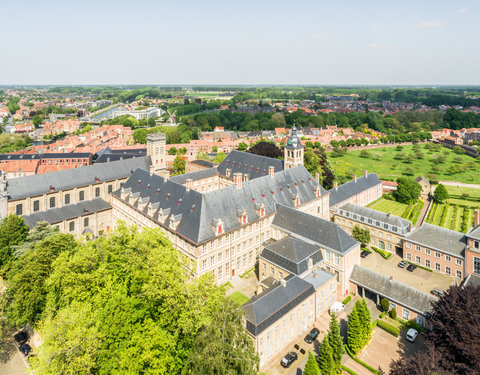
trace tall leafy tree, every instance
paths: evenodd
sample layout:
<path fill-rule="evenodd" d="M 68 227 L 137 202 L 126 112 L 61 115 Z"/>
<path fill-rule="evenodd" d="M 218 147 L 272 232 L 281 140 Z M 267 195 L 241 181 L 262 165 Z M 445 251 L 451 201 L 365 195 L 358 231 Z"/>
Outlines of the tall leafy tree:
<path fill-rule="evenodd" d="M 192 350 L 182 373 L 186 375 L 207 374 L 219 374 L 234 375 L 236 374 L 253 375 L 257 374 L 259 360 L 253 346 L 253 342 L 245 330 L 244 325 L 244 313 L 242 309 L 237 307 L 231 299 L 224 298 L 221 304 L 214 312 L 209 322 L 202 328 L 197 336 Z"/>
<path fill-rule="evenodd" d="M 13 258 L 13 247 L 18 245 L 26 239 L 29 229 L 29 228 L 25 223 L 23 218 L 15 215 L 9 215 L 2 219 L 0 226 L 0 271 L 5 274 L 10 266 L 10 263 Z"/>
<path fill-rule="evenodd" d="M 14 256 L 18 258 L 33 248 L 35 244 L 41 241 L 47 237 L 51 235 L 59 232 L 59 228 L 55 226 L 51 226 L 49 223 L 44 221 L 45 222 L 38 222 L 36 226 L 29 232 L 27 238 L 19 245 L 13 247 L 14 252 Z"/>
<path fill-rule="evenodd" d="M 349 347 L 353 352 L 353 353 L 357 353 L 362 347 L 363 336 L 362 331 L 362 327 L 358 309 L 358 305 L 357 301 L 354 306 L 348 318 L 348 324 L 347 343 Z"/>
<path fill-rule="evenodd" d="M 310 352 L 303 372 L 304 375 L 320 375 L 320 369 L 318 365 L 317 361 L 314 355 Z"/>
<path fill-rule="evenodd" d="M 276 159 L 283 157 L 283 153 L 281 149 L 276 146 L 276 144 L 270 142 L 262 141 L 256 144 L 252 147 L 248 149 L 248 152 L 251 153 L 272 158 L 278 158 Z"/>
<path fill-rule="evenodd" d="M 367 304 L 366 300 L 363 298 L 358 306 L 359 312 L 359 316 L 361 324 L 362 329 L 363 345 L 367 343 L 370 338 L 373 328 L 372 329 L 371 318 L 371 314 Z"/>
<path fill-rule="evenodd" d="M 449 198 L 449 194 L 446 188 L 443 184 L 439 184 L 436 188 L 434 192 L 434 198 L 435 202 L 439 203 L 443 203 L 444 202 Z"/>
<path fill-rule="evenodd" d="M 333 354 L 332 347 L 331 349 L 327 336 L 323 340 L 319 349 L 318 364 L 320 371 L 322 375 L 332 375 L 336 374 L 336 371 L 333 360 Z"/>
<path fill-rule="evenodd" d="M 352 230 L 352 237 L 356 240 L 360 242 L 364 245 L 365 245 L 369 244 L 371 240 L 371 236 L 370 232 L 367 228 L 363 228 L 355 224 Z"/>
<path fill-rule="evenodd" d="M 416 202 L 421 195 L 422 189 L 420 184 L 410 179 L 403 177 L 397 179 L 398 186 L 397 184 L 397 190 L 393 194 L 395 198 L 398 202 L 408 204 Z"/>
<path fill-rule="evenodd" d="M 345 353 L 345 349 L 343 345 L 343 339 L 340 333 L 340 327 L 335 313 L 333 313 L 330 320 L 329 329 L 327 336 L 328 343 L 332 350 L 332 357 L 334 370 L 336 374 L 342 374 L 342 358 Z"/>

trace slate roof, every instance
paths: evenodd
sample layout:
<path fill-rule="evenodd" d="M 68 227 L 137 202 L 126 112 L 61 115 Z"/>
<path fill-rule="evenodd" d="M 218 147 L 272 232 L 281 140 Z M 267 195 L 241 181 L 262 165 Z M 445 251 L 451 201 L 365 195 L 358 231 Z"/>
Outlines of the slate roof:
<path fill-rule="evenodd" d="M 343 254 L 347 253 L 360 243 L 355 240 L 342 229 L 341 227 L 334 223 L 306 213 L 277 204 L 277 212 L 271 225 L 279 227 L 288 232 L 293 236 L 312 241 L 321 246 L 337 252 Z"/>
<path fill-rule="evenodd" d="M 108 147 L 106 149 L 102 150 L 97 153 L 97 158 L 94 163 L 102 163 L 115 161 L 133 158 L 142 157 L 146 156 L 146 148 L 138 149 L 119 149 L 113 150 Z"/>
<path fill-rule="evenodd" d="M 245 210 L 248 216 L 248 223 L 259 219 L 258 213 L 259 207 L 264 206 L 266 216 L 275 213 L 277 203 L 287 206 L 294 206 L 294 197 L 298 194 L 301 205 L 316 199 L 316 188 L 320 189 L 322 195 L 325 191 L 303 166 L 299 166 L 270 175 L 243 182 L 242 188 L 238 188 L 234 185 L 221 189 L 204 193 L 200 193 L 192 189 L 187 192 L 186 187 L 171 179 L 165 180 L 161 177 L 138 168 L 124 184 L 125 192 L 129 192 L 140 199 L 129 204 L 151 217 L 160 225 L 169 227 L 173 217 L 181 215 L 181 219 L 176 230 L 177 234 L 186 238 L 195 243 L 201 243 L 215 237 L 214 220 L 222 220 L 225 233 L 234 230 L 241 226 L 238 210 Z M 140 206 L 141 199 L 151 205 L 151 215 L 148 215 L 148 205 Z M 121 189 L 112 194 L 116 197 L 121 198 Z"/>
<path fill-rule="evenodd" d="M 469 286 L 480 287 L 480 275 L 470 274 L 466 279 L 463 285 L 465 288 L 465 286 Z"/>
<path fill-rule="evenodd" d="M 365 176 L 358 177 L 356 182 L 352 180 L 341 185 L 336 188 L 338 189 L 333 188 L 329 190 L 330 194 L 330 207 L 333 207 L 350 198 L 381 183 L 381 182 L 376 173 L 369 173 L 366 178 Z"/>
<path fill-rule="evenodd" d="M 37 160 L 42 158 L 42 154 L 0 154 L 0 160 Z"/>
<path fill-rule="evenodd" d="M 272 244 L 267 244 L 260 255 L 261 258 L 263 258 L 295 275 L 299 275 L 308 270 L 308 259 L 312 258 L 313 264 L 319 263 L 322 259 L 321 251 L 319 247 L 298 239 L 291 237 L 287 237 Z"/>
<path fill-rule="evenodd" d="M 24 215 L 23 217 L 27 225 L 32 228 L 40 221 L 46 221 L 52 224 L 75 218 L 79 216 L 85 215 L 85 210 L 87 210 L 88 214 L 111 209 L 111 205 L 99 197 L 95 199 L 81 202 L 76 204 L 68 205 L 62 207 L 34 213 L 30 215 Z"/>
<path fill-rule="evenodd" d="M 302 149 L 303 147 L 301 143 L 300 139 L 298 136 L 296 127 L 294 126 L 291 130 L 290 135 L 285 146 L 286 149 L 294 149 L 292 150 Z"/>
<path fill-rule="evenodd" d="M 93 154 L 89 153 L 44 153 L 42 159 L 58 159 L 65 158 L 63 159 L 84 158 L 88 158 Z"/>
<path fill-rule="evenodd" d="M 400 217 L 382 212 L 374 209 L 369 208 L 356 205 L 351 203 L 346 203 L 348 204 L 343 205 L 336 209 L 336 215 L 343 216 L 356 221 L 361 222 L 359 217 L 357 215 L 357 219 L 353 219 L 352 215 L 348 216 L 345 215 L 345 211 L 343 214 L 339 211 L 341 210 L 346 211 L 350 213 L 356 214 L 364 217 L 368 219 L 369 218 L 375 221 L 379 221 L 381 224 L 381 228 L 385 229 L 382 224 L 384 223 L 393 226 L 400 228 L 408 228 L 411 224 L 411 222 L 407 220 Z M 375 223 L 369 224 L 365 221 L 364 223 L 370 225 L 375 225 Z"/>
<path fill-rule="evenodd" d="M 201 179 L 209 178 L 214 176 L 218 176 L 219 174 L 216 168 L 211 168 L 207 169 L 195 171 L 185 174 L 174 176 L 170 178 L 173 181 L 180 184 L 185 184 L 187 179 L 189 178 L 193 180 L 194 181 L 203 180 Z"/>
<path fill-rule="evenodd" d="M 217 166 L 217 164 L 213 162 L 201 159 L 197 159 L 190 162 L 191 164 L 195 164 L 206 168 L 212 168 L 216 166 Z"/>
<path fill-rule="evenodd" d="M 313 285 L 299 277 L 290 275 L 285 279 L 286 285 L 285 287 L 279 283 L 268 289 L 246 302 L 243 306 L 247 323 L 246 326 L 248 331 L 255 335 L 259 334 L 290 311 L 315 292 Z"/>
<path fill-rule="evenodd" d="M 283 161 L 250 153 L 233 150 L 223 161 L 217 168 L 218 172 L 225 177 L 227 168 L 231 170 L 231 176 L 235 173 L 239 172 L 247 174 L 250 180 L 267 175 L 269 166 L 273 166 L 276 173 L 284 170 Z"/>
<path fill-rule="evenodd" d="M 33 196 L 42 195 L 49 192 L 51 187 L 56 191 L 85 186 L 95 182 L 96 177 L 100 182 L 105 181 L 109 181 L 130 176 L 137 168 L 149 169 L 151 162 L 150 156 L 113 162 L 106 164 L 102 163 L 83 167 L 42 174 L 9 179 L 7 182 L 7 189 L 10 200 L 14 200 Z"/>
<path fill-rule="evenodd" d="M 480 240 L 480 225 L 473 227 L 467 232 L 467 236 L 474 239 Z"/>
<path fill-rule="evenodd" d="M 428 187 L 430 187 L 430 183 L 423 175 L 419 175 L 414 181 L 420 183 L 418 182 L 422 181 L 427 184 L 425 185 Z"/>
<path fill-rule="evenodd" d="M 351 281 L 394 302 L 411 309 L 423 315 L 427 312 L 431 310 L 431 303 L 436 300 L 436 298 L 419 290 L 389 278 L 385 276 L 358 265 L 355 265 L 350 278 Z"/>
<path fill-rule="evenodd" d="M 426 247 L 444 252 L 456 256 L 464 257 L 464 252 L 466 245 L 466 235 L 463 233 L 444 228 L 430 224 L 425 223 L 405 236 L 405 240 L 420 244 Z"/>
<path fill-rule="evenodd" d="M 335 275 L 326 271 L 322 269 L 315 269 L 306 275 L 302 276 L 303 279 L 313 285 L 315 290 L 316 290 L 322 286 L 331 279 L 336 277 Z"/>

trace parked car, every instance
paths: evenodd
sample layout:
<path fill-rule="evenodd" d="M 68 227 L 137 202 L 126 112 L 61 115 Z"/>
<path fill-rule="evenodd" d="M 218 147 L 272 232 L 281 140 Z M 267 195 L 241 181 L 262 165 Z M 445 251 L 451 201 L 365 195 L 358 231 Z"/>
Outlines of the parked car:
<path fill-rule="evenodd" d="M 442 290 L 438 288 L 433 288 L 431 291 L 432 294 L 438 297 L 443 297 L 445 294 L 446 293 Z"/>
<path fill-rule="evenodd" d="M 410 328 L 407 333 L 406 336 L 406 340 L 407 340 L 413 343 L 418 335 L 418 331 L 412 328 Z"/>
<path fill-rule="evenodd" d="M 24 330 L 20 331 L 13 336 L 15 340 L 20 346 L 26 343 L 28 339 L 28 335 Z"/>
<path fill-rule="evenodd" d="M 337 301 L 333 303 L 333 304 L 330 308 L 330 314 L 334 313 L 337 314 L 344 310 L 345 309 L 345 305 L 342 303 Z"/>
<path fill-rule="evenodd" d="M 369 254 L 370 256 L 370 252 L 369 251 L 365 251 L 365 250 L 361 252 L 361 257 L 364 258 L 366 258 Z"/>
<path fill-rule="evenodd" d="M 288 368 L 294 361 L 298 359 L 298 356 L 296 352 L 289 352 L 281 361 L 280 363 L 284 368 Z"/>
<path fill-rule="evenodd" d="M 411 272 L 412 272 L 418 267 L 415 265 L 411 264 L 409 265 L 408 265 L 406 269 Z"/>
<path fill-rule="evenodd" d="M 315 341 L 318 336 L 320 332 L 317 328 L 313 328 L 306 336 L 304 339 L 306 343 L 310 344 L 314 341 Z"/>
<path fill-rule="evenodd" d="M 403 268 L 404 268 L 406 267 L 408 263 L 406 261 L 402 260 L 398 265 L 398 267 Z"/>
<path fill-rule="evenodd" d="M 31 352 L 32 349 L 29 344 L 25 343 L 19 347 L 20 352 L 21 351 L 23 355 L 27 357 Z"/>

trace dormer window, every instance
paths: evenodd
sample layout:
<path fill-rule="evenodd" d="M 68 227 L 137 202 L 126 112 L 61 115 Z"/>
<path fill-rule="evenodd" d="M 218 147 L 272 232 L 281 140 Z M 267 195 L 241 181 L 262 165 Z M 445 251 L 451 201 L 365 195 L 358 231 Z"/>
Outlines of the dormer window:
<path fill-rule="evenodd" d="M 214 219 L 212 220 L 212 224 L 214 228 L 215 233 L 217 236 L 223 234 L 224 232 L 224 225 L 223 221 L 219 218 L 220 219 Z"/>
<path fill-rule="evenodd" d="M 315 196 L 318 197 L 320 196 L 321 191 L 319 186 L 317 186 L 315 190 Z"/>
<path fill-rule="evenodd" d="M 294 206 L 296 206 L 300 205 L 300 196 L 298 193 L 294 195 L 293 194 L 292 199 Z"/>
<path fill-rule="evenodd" d="M 242 225 L 247 224 L 248 220 L 248 216 L 246 210 L 244 209 L 238 211 L 238 216 Z"/>

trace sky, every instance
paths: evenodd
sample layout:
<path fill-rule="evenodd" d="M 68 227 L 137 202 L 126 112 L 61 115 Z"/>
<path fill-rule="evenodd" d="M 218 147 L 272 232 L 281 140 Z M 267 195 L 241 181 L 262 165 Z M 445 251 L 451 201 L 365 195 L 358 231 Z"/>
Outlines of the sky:
<path fill-rule="evenodd" d="M 480 85 L 480 1 L 404 0 L 400 1 L 300 0 L 291 1 L 249 0 L 234 1 L 188 0 L 167 1 L 159 0 L 114 1 L 0 0 L 0 27 L 2 38 L 0 50 L 0 85 L 97 85 L 116 84 L 195 85 L 200 84 L 225 85 Z"/>

